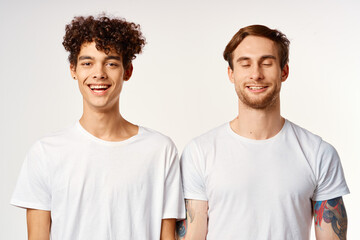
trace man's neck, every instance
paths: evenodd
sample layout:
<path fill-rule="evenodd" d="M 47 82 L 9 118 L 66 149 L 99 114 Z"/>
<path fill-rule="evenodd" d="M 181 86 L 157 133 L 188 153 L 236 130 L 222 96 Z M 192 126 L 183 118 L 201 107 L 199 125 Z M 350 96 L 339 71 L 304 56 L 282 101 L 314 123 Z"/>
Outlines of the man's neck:
<path fill-rule="evenodd" d="M 137 134 L 138 132 L 138 126 L 135 125 L 125 120 L 121 115 L 119 109 L 119 105 L 115 106 L 111 109 L 106 110 L 102 111 L 98 111 L 89 107 L 84 104 L 83 109 L 83 114 L 79 122 L 86 131 L 98 138 L 108 141 L 122 141 L 127 139 Z"/>
<path fill-rule="evenodd" d="M 239 101 L 239 115 L 229 123 L 233 131 L 239 135 L 248 138 L 258 140 L 262 140 L 270 138 L 276 135 L 282 128 L 284 124 L 285 120 L 280 114 L 280 103 L 278 102 L 269 108 L 265 109 L 254 109 L 244 105 L 243 103 Z"/>

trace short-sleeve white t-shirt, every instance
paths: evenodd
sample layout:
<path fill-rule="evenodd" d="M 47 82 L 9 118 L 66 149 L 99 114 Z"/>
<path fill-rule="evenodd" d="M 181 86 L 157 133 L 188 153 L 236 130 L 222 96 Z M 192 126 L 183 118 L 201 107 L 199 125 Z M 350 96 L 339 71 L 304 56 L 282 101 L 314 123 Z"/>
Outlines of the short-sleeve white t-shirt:
<path fill-rule="evenodd" d="M 242 137 L 233 132 L 228 122 L 193 140 L 186 146 L 181 159 L 181 167 L 185 199 L 192 199 L 208 201 L 208 240 L 227 239 L 280 239 L 309 240 L 312 220 L 312 208 L 311 201 L 318 201 L 332 199 L 349 193 L 338 154 L 334 148 L 319 137 L 300 127 L 286 120 L 282 130 L 274 137 L 264 140 L 254 140 Z"/>
<path fill-rule="evenodd" d="M 120 239 L 139 240 L 160 238 L 161 224 L 162 219 L 171 218 L 181 219 L 185 217 L 185 211 L 178 156 L 176 148 L 172 141 L 167 137 L 148 128 L 140 127 L 138 134 L 126 140 L 119 142 L 110 142 L 99 139 L 88 132 L 78 122 L 74 126 L 43 138 L 35 143 L 27 155 L 11 200 L 11 204 L 21 207 L 51 211 L 52 224 L 51 229 L 51 240 L 104 239 L 115 240 Z"/>

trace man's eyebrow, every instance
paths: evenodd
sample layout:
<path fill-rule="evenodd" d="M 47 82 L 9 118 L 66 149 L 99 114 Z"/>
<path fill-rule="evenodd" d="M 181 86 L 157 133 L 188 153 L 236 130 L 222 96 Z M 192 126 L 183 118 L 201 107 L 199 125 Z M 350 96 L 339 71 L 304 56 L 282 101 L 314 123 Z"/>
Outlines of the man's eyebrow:
<path fill-rule="evenodd" d="M 264 61 L 266 59 L 272 59 L 276 60 L 276 57 L 272 55 L 264 55 L 260 57 L 261 61 Z M 243 61 L 250 60 L 250 58 L 245 56 L 241 57 L 240 56 L 237 60 L 237 62 Z"/>
<path fill-rule="evenodd" d="M 236 61 L 238 62 L 248 60 L 251 58 L 247 57 L 243 56 L 245 57 L 239 57 Z"/>
<path fill-rule="evenodd" d="M 79 60 L 81 60 L 94 59 L 92 57 L 88 56 L 81 56 L 80 55 Z"/>
<path fill-rule="evenodd" d="M 109 60 L 113 59 L 116 60 L 121 61 L 121 57 L 120 56 L 110 55 L 108 56 L 104 59 Z"/>
<path fill-rule="evenodd" d="M 269 59 L 273 59 L 276 60 L 276 57 L 272 55 L 265 55 L 261 57 L 261 60 Z"/>
<path fill-rule="evenodd" d="M 113 59 L 116 60 L 121 61 L 121 57 L 120 56 L 110 55 L 108 56 L 104 59 L 109 60 Z M 81 56 L 80 55 L 79 60 L 86 60 L 90 59 L 91 60 L 95 58 L 88 56 Z"/>

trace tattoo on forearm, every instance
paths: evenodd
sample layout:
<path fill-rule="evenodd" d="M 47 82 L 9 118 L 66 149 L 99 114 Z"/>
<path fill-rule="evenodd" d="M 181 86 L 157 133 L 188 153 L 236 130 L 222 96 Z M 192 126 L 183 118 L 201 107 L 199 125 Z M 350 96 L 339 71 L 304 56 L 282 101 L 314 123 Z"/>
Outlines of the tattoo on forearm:
<path fill-rule="evenodd" d="M 338 197 L 330 200 L 324 201 L 317 201 L 314 206 L 315 220 L 315 226 L 320 227 L 323 219 L 327 223 L 331 223 L 332 228 L 337 236 L 342 240 L 346 239 L 347 223 L 347 216 L 342 197 Z"/>
<path fill-rule="evenodd" d="M 191 224 L 192 223 L 195 217 L 195 212 L 193 208 L 192 209 L 192 204 L 191 200 L 185 200 L 186 214 L 186 219 L 181 221 L 178 221 L 176 224 L 176 231 L 177 235 L 180 239 L 184 237 L 185 237 L 187 231 L 188 225 L 188 221 L 189 219 Z"/>
<path fill-rule="evenodd" d="M 176 231 L 177 239 L 181 239 L 181 238 L 185 237 L 187 229 L 187 219 L 181 221 L 178 221 L 176 224 Z"/>

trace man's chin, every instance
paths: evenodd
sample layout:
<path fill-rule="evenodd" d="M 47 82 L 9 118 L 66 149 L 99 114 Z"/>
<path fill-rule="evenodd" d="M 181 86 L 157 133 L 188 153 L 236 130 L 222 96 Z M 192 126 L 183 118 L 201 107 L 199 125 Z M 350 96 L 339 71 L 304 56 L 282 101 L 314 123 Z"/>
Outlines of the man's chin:
<path fill-rule="evenodd" d="M 260 110 L 264 110 L 270 107 L 273 104 L 263 103 L 247 102 L 242 102 L 248 107 L 254 109 Z"/>
<path fill-rule="evenodd" d="M 268 109 L 274 106 L 277 101 L 275 100 L 279 97 L 271 95 L 273 96 L 267 96 L 261 99 L 255 99 L 257 100 L 246 98 L 248 97 L 239 97 L 239 99 L 242 103 L 250 108 L 259 110 L 263 110 Z"/>

